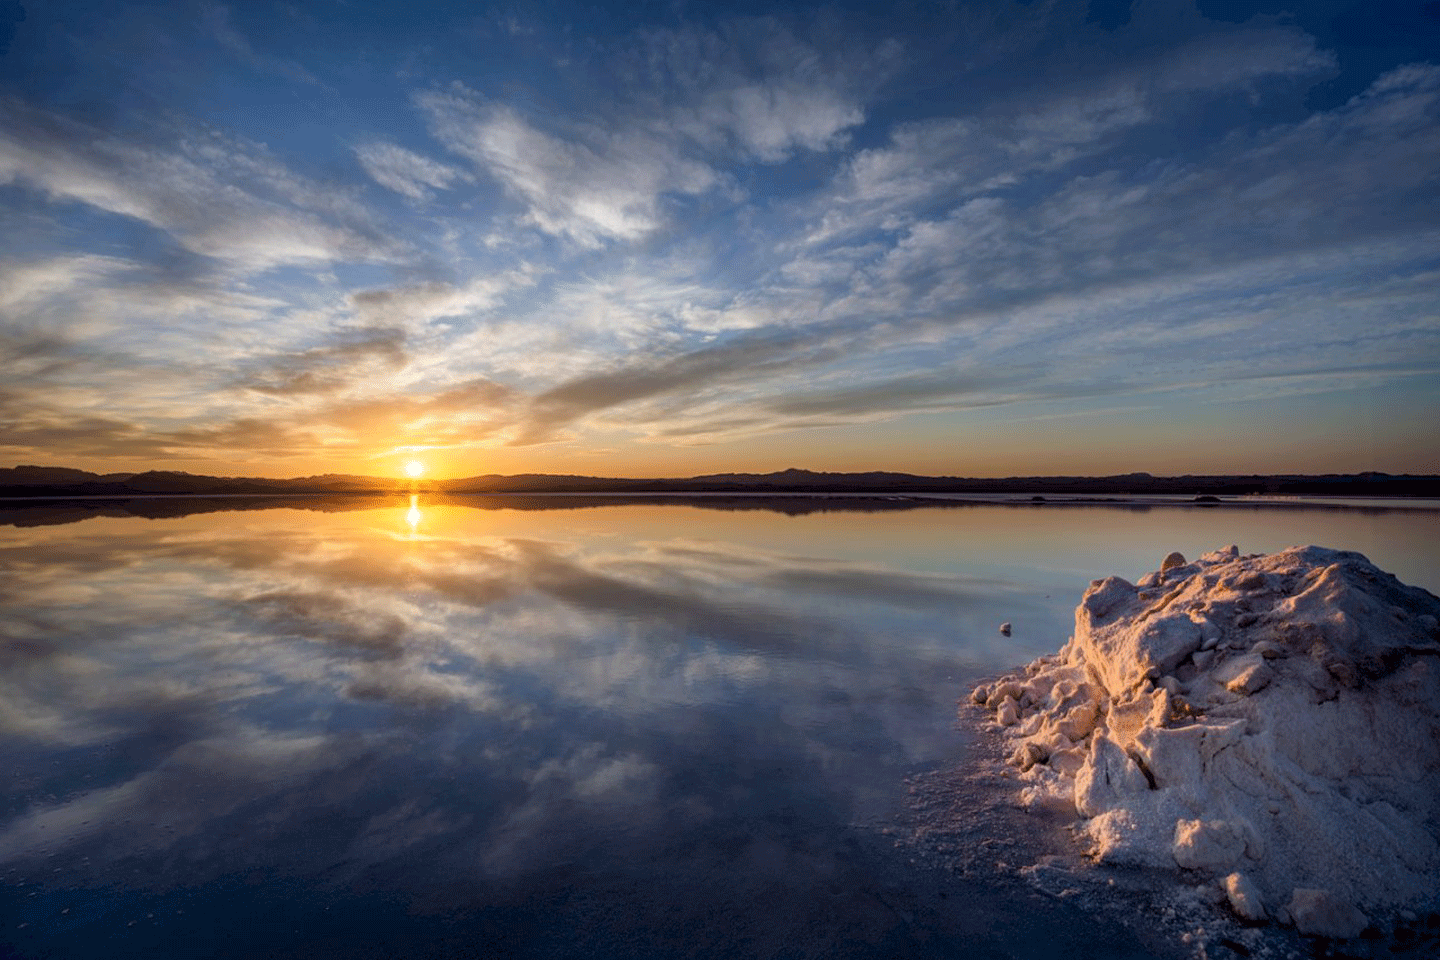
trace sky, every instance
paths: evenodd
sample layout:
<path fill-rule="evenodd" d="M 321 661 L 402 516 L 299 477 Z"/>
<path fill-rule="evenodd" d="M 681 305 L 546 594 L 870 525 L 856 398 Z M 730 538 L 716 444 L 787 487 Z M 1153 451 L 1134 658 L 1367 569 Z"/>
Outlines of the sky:
<path fill-rule="evenodd" d="M 653 477 L 799 468 L 971 475 L 1440 471 L 1440 2 L 1015 2 L 858 4 L 242 2 L 0 2 L 0 464 L 64 465 L 105 472 L 159 469 L 246 476 L 396 475 L 413 459 L 436 477 L 531 472 Z"/>

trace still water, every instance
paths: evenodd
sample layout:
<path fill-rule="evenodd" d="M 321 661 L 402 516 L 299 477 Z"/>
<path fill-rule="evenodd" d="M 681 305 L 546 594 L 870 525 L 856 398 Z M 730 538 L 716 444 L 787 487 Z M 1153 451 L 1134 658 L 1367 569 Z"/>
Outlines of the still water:
<path fill-rule="evenodd" d="M 1277 508 L 948 506 L 859 510 L 837 502 L 591 503 L 572 498 L 427 502 L 426 498 L 338 501 L 157 501 L 0 507 L 0 768 L 7 784 L 0 809 L 0 956 L 1014 957 L 1151 955 L 1122 928 L 1031 889 L 1005 868 L 978 874 L 918 864 L 889 827 L 904 810 L 907 775 L 974 762 L 981 745 L 955 723 L 955 703 L 976 680 L 1060 647 L 1087 581 L 1113 573 L 1135 578 L 1176 548 L 1190 556 L 1235 542 L 1247 553 L 1306 543 L 1359 550 L 1403 580 L 1440 593 L 1440 512 L 1411 510 Z"/>

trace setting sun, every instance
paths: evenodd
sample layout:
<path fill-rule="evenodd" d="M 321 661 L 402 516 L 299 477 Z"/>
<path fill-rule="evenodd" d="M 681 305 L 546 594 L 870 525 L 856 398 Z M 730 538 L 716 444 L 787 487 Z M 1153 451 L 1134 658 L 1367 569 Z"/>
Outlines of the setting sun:
<path fill-rule="evenodd" d="M 424 471 L 425 467 L 420 461 L 412 460 L 405 463 L 404 470 L 406 475 L 412 478 L 418 478 Z"/>

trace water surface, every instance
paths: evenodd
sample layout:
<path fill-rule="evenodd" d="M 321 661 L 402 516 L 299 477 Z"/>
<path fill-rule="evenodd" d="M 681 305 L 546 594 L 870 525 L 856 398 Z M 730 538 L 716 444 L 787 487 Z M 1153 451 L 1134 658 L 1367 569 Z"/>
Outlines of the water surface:
<path fill-rule="evenodd" d="M 189 506 L 176 501 L 7 506 L 0 516 L 0 764 L 10 783 L 0 815 L 0 946 L 19 956 L 1051 956 L 1145 955 L 1124 929 L 1032 891 L 1002 868 L 978 877 L 919 865 L 891 833 L 911 773 L 973 762 L 974 741 L 954 724 L 955 702 L 975 681 L 1063 644 L 1080 591 L 1097 575 L 1139 576 L 1175 548 L 1191 556 L 1235 541 L 1247 553 L 1309 542 L 1360 550 L 1407 581 L 1439 592 L 1436 512 L 1366 509 L 870 505 L 872 513 L 833 504 L 654 503 L 413 498 Z"/>

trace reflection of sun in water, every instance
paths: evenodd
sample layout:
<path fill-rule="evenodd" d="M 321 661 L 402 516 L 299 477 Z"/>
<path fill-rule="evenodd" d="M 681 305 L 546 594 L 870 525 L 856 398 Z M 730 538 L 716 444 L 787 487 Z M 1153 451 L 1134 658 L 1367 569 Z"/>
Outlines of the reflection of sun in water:
<path fill-rule="evenodd" d="M 418 478 L 424 471 L 424 466 L 419 460 L 412 460 L 405 463 L 404 470 L 407 475 L 412 478 Z"/>
<path fill-rule="evenodd" d="M 406 516 L 406 520 L 413 534 L 422 520 L 422 513 L 418 506 L 419 494 L 412 494 L 410 497 L 410 506 Z"/>

